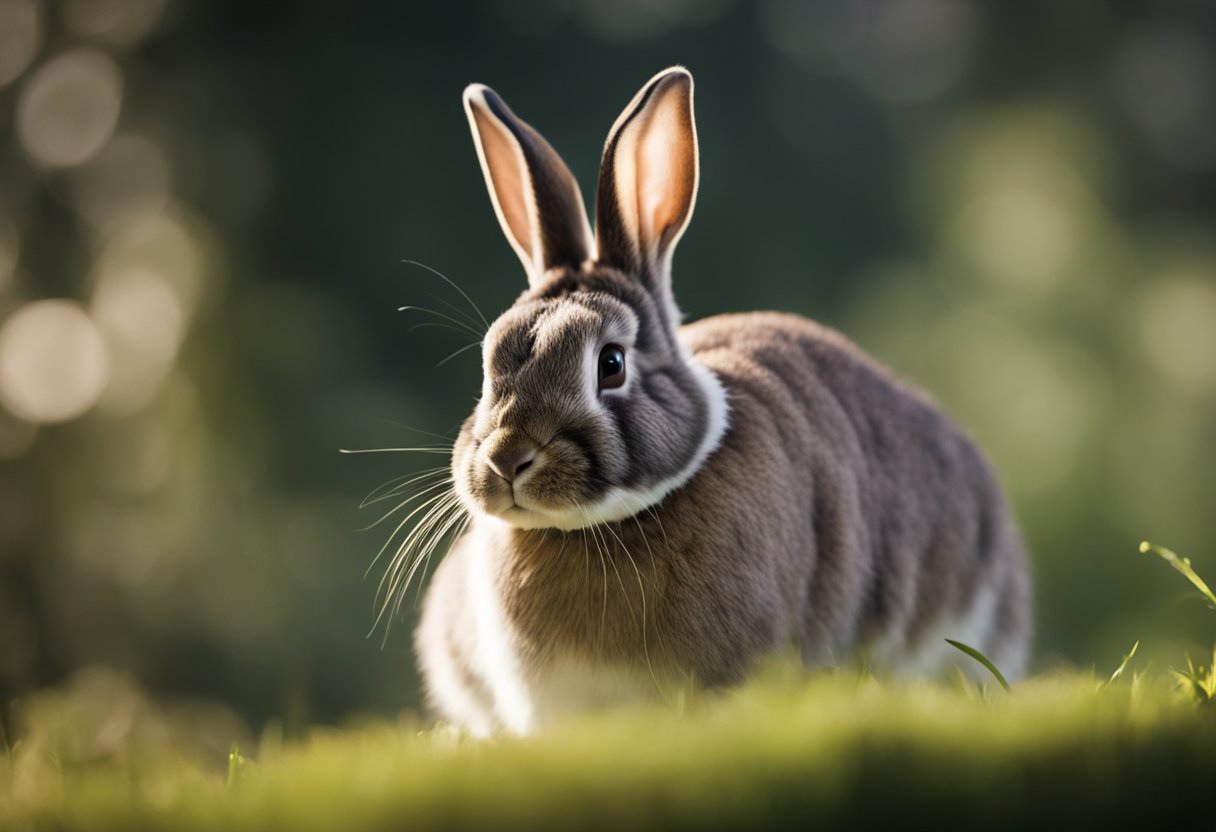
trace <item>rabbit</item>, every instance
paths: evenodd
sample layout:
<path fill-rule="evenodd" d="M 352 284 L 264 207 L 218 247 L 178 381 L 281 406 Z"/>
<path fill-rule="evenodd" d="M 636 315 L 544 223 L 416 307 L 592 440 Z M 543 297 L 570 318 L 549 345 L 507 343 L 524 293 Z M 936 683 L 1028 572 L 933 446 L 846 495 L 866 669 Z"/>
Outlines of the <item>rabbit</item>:
<path fill-rule="evenodd" d="M 977 448 L 934 403 L 870 358 L 841 334 L 800 316 L 771 312 L 719 315 L 684 326 L 672 292 L 671 256 L 691 217 L 700 178 L 691 73 L 679 66 L 658 73 L 636 95 L 611 128 L 602 156 L 593 235 L 576 180 L 551 146 L 485 85 L 470 85 L 462 97 L 494 212 L 527 273 L 527 291 L 489 327 L 482 344 L 484 379 L 479 400 L 452 447 L 451 475 L 468 523 L 441 560 L 427 589 L 414 641 L 427 700 L 439 717 L 476 735 L 533 733 L 564 715 L 740 683 L 766 656 L 792 650 L 812 669 L 855 660 L 894 674 L 932 674 L 954 665 L 971 674 L 986 672 L 943 641 L 950 636 L 982 650 L 1012 679 L 1024 672 L 1031 638 L 1032 591 L 1024 545 L 993 472 Z"/>

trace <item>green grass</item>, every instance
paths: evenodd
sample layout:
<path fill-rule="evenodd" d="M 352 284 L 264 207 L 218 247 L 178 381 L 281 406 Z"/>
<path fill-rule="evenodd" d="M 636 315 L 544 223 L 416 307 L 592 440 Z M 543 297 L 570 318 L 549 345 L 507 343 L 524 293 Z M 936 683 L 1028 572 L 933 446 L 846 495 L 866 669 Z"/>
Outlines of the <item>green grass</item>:
<path fill-rule="evenodd" d="M 206 765 L 167 748 L 66 765 L 47 745 L 17 746 L 0 766 L 0 828 L 305 829 L 453 827 L 474 828 L 733 826 L 792 818 L 814 819 L 816 827 L 897 824 L 940 818 L 1002 828 L 1037 822 L 1144 822 L 1157 829 L 1211 811 L 1216 773 L 1216 716 L 1164 680 L 1105 681 L 1083 674 L 1039 677 L 1006 692 L 957 684 L 886 685 L 871 678 L 840 673 L 809 678 L 789 671 L 772 673 L 739 691 L 694 699 L 678 713 L 662 706 L 580 718 L 529 740 L 470 741 L 445 730 L 423 731 L 409 723 L 317 730 L 305 740 L 281 746 L 269 741 L 247 757 L 239 749 Z"/>
<path fill-rule="evenodd" d="M 43 693 L 27 706 L 20 739 L 0 759 L 0 830 L 85 828 L 182 830 L 414 828 L 757 828 L 789 820 L 811 828 L 908 828 L 947 824 L 993 829 L 1108 825 L 1117 828 L 1211 828 L 1216 805 L 1216 664 L 1145 674 L 1134 667 L 1138 641 L 1111 674 L 1068 672 L 1038 676 L 1009 689 L 964 681 L 890 684 L 860 672 L 809 673 L 778 662 L 739 690 L 692 696 L 683 702 L 590 715 L 555 726 L 533 738 L 473 741 L 445 728 L 425 730 L 415 719 L 316 729 L 304 739 L 286 743 L 269 731 L 259 743 L 238 747 L 211 722 L 208 730 L 182 733 L 112 676 L 98 676 L 75 694 Z M 1201 591 L 1208 589 L 1183 558 L 1150 546 Z M 977 650 L 955 644 L 1002 683 L 1000 671 Z"/>

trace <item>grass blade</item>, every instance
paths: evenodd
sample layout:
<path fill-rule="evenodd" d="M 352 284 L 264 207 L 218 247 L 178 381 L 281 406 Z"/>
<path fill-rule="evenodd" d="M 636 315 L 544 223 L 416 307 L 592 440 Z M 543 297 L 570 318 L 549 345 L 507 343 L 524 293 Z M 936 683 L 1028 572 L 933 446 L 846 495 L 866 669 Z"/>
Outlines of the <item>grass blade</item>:
<path fill-rule="evenodd" d="M 240 780 L 248 761 L 241 753 L 238 745 L 234 742 L 231 748 L 228 761 L 227 782 L 227 786 L 230 788 L 234 787 Z"/>
<path fill-rule="evenodd" d="M 1125 655 L 1121 663 L 1108 679 L 1101 687 L 1104 689 L 1114 683 L 1125 671 L 1131 660 L 1135 655 L 1139 646 L 1139 639 L 1133 645 L 1129 653 Z"/>
<path fill-rule="evenodd" d="M 1010 691 L 1010 685 L 995 664 L 977 649 L 958 641 L 951 639 L 944 639 L 947 643 L 964 653 L 985 667 L 995 678 L 1006 691 Z"/>
<path fill-rule="evenodd" d="M 1138 549 L 1143 553 L 1153 552 L 1165 560 L 1179 572 L 1185 576 L 1202 594 L 1212 608 L 1216 609 L 1216 594 L 1193 569 L 1189 559 L 1180 557 L 1171 550 L 1143 540 Z"/>

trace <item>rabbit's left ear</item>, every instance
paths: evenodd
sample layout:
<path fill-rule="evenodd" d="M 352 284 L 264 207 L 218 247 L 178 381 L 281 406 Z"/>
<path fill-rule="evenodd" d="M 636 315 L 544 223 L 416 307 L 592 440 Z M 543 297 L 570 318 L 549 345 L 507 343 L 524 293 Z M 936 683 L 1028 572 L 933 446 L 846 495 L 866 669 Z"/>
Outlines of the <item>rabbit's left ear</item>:
<path fill-rule="evenodd" d="M 472 84 L 464 91 L 464 104 L 489 192 L 502 229 L 524 265 L 532 287 L 542 284 L 546 270 L 563 267 L 578 269 L 591 256 L 593 241 L 582 196 L 570 171 L 558 154 L 539 133 L 516 116 L 493 90 L 481 84 Z"/>
<path fill-rule="evenodd" d="M 673 67 L 657 74 L 640 91 L 614 124 L 604 148 L 597 195 L 596 235 L 599 261 L 660 284 L 666 281 L 672 253 L 691 216 L 698 184 L 698 152 L 693 110 L 693 78 L 684 67 Z"/>

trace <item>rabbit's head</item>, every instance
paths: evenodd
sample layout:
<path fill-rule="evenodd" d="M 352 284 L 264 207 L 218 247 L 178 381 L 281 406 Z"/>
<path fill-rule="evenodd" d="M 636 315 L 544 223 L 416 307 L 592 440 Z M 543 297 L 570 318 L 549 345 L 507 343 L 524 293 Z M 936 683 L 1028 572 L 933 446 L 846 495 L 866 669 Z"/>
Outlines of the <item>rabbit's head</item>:
<path fill-rule="evenodd" d="M 627 517 L 651 506 L 691 477 L 720 441 L 726 425 L 726 395 L 712 374 L 691 361 L 677 338 L 679 315 L 671 294 L 670 257 L 691 216 L 697 187 L 698 165 L 690 73 L 674 67 L 653 77 L 626 108 L 611 130 L 602 157 L 593 237 L 577 183 L 554 149 L 486 86 L 471 85 L 463 99 L 497 219 L 528 273 L 528 290 L 490 327 L 483 342 L 483 387 L 478 406 L 462 428 L 453 452 L 453 472 L 458 494 L 470 511 L 499 518 L 516 527 L 572 529 Z"/>

